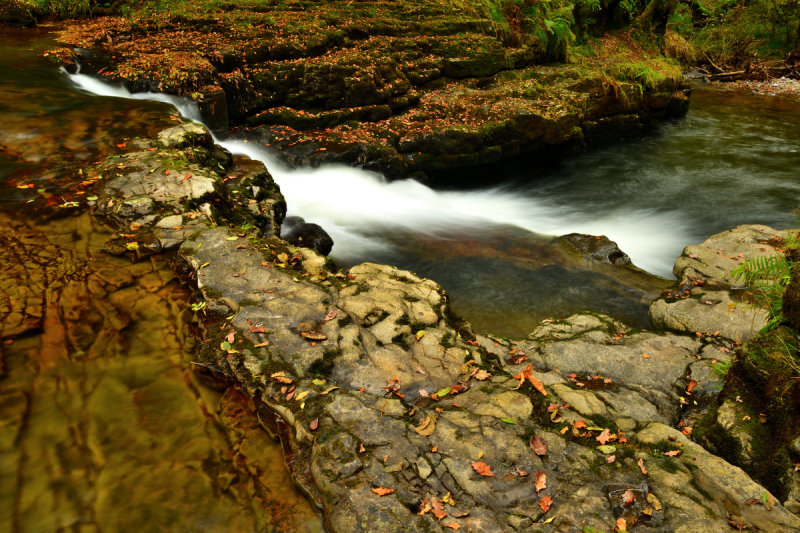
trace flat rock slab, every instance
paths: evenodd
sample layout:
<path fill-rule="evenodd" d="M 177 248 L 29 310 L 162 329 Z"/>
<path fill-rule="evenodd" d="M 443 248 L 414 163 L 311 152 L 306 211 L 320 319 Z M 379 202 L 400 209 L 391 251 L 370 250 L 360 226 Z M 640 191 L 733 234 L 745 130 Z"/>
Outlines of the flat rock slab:
<path fill-rule="evenodd" d="M 676 261 L 673 271 L 678 280 L 675 288 L 651 304 L 649 314 L 654 327 L 684 333 L 703 335 L 721 335 L 729 340 L 745 342 L 755 336 L 767 323 L 768 315 L 764 309 L 750 304 L 743 299 L 744 281 L 735 277 L 731 272 L 747 260 L 780 255 L 778 248 L 782 240 L 791 230 L 778 230 L 764 225 L 743 225 L 728 231 L 713 235 L 701 244 L 687 246 Z"/>

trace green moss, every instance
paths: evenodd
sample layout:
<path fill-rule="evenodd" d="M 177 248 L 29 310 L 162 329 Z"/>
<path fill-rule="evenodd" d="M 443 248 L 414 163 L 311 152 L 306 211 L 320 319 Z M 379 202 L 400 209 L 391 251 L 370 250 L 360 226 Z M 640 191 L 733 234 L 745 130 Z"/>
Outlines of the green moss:
<path fill-rule="evenodd" d="M 208 298 L 214 299 L 222 297 L 222 293 L 218 290 L 211 287 L 205 287 L 201 290 L 203 290 L 204 295 Z"/>

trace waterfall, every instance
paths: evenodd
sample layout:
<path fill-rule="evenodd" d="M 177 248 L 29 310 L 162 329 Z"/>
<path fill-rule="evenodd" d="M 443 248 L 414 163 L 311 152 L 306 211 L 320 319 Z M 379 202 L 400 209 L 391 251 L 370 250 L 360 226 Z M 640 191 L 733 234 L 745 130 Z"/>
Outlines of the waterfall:
<path fill-rule="evenodd" d="M 342 165 L 327 165 L 317 168 L 290 169 L 276 158 L 268 148 L 246 140 L 214 138 L 216 142 L 233 153 L 245 155 L 266 165 L 287 200 L 290 215 L 296 215 L 322 226 L 334 240 L 333 257 L 346 263 L 368 260 L 377 254 L 389 250 L 392 245 L 380 236 L 396 231 L 412 232 L 429 235 L 444 235 L 453 231 L 480 232 L 493 226 L 510 225 L 538 234 L 554 236 L 575 232 L 607 236 L 619 244 L 637 266 L 653 273 L 670 277 L 673 263 L 683 246 L 692 240 L 685 219 L 678 211 L 667 211 L 620 205 L 602 212 L 593 212 L 585 206 L 563 205 L 539 191 L 507 185 L 468 191 L 439 191 L 413 180 L 388 181 L 378 173 Z M 126 89 L 77 73 L 68 75 L 70 80 L 81 89 L 97 95 L 164 102 L 174 105 L 184 118 L 203 123 L 195 102 L 185 98 L 155 93 L 131 93 Z"/>

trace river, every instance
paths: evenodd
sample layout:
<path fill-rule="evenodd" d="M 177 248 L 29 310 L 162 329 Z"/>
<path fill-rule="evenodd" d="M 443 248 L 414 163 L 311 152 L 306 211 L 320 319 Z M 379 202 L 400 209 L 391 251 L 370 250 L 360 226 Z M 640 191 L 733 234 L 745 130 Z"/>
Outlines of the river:
<path fill-rule="evenodd" d="M 121 148 L 127 138 L 149 135 L 177 121 L 171 104 L 131 99 L 124 90 L 60 72 L 39 55 L 52 43 L 46 32 L 0 29 L 0 213 L 7 245 L 28 242 L 23 259 L 45 249 L 33 270 L 44 272 L 26 283 L 51 306 L 65 335 L 53 337 L 53 323 L 8 335 L 0 351 L 0 409 L 14 431 L 0 440 L 3 478 L 18 480 L 0 490 L 0 530 L 27 531 L 84 525 L 127 527 L 123 509 L 135 509 L 137 524 L 154 529 L 217 530 L 220 519 L 247 530 L 250 524 L 269 524 L 283 531 L 320 528 L 298 494 L 280 488 L 288 485 L 277 446 L 271 450 L 252 433 L 250 444 L 230 441 L 225 412 L 235 411 L 235 397 L 204 388 L 193 376 L 185 323 L 187 295 L 165 264 L 130 265 L 99 252 L 108 230 L 68 205 L 79 198 L 66 192 L 84 180 L 81 167 Z M 606 235 L 617 242 L 639 267 L 666 277 L 683 246 L 742 223 L 762 223 L 782 227 L 797 225 L 792 211 L 800 198 L 800 105 L 797 101 L 697 85 L 687 117 L 662 124 L 641 138 L 598 148 L 549 168 L 526 168 L 523 163 L 494 173 L 490 185 L 435 189 L 411 180 L 388 182 L 379 175 L 347 167 L 286 169 L 268 149 L 236 138 L 219 140 L 229 149 L 265 161 L 287 199 L 291 213 L 324 226 L 336 242 L 332 256 L 344 266 L 366 260 L 391 263 L 439 281 L 451 295 L 454 308 L 481 331 L 524 336 L 542 317 L 559 316 L 585 308 L 612 314 L 639 326 L 647 326 L 646 303 L 626 293 L 613 275 L 554 261 L 554 237 L 571 232 Z M 122 316 L 120 324 L 106 323 L 90 289 L 95 275 L 101 276 L 111 316 Z M 72 265 L 86 276 L 48 275 L 47 260 Z M 77 294 L 87 310 L 70 314 L 68 298 Z M 238 468 L 233 458 L 242 456 L 260 465 L 255 470 Z M 8 264 L 3 271 L 8 283 L 24 284 Z M 88 331 L 73 317 L 92 317 Z M 52 282 L 63 278 L 78 282 L 75 288 Z M 127 270 L 123 280 L 102 273 Z M 204 502 L 206 512 L 198 513 L 192 502 Z M 263 506 L 245 504 L 255 497 Z"/>

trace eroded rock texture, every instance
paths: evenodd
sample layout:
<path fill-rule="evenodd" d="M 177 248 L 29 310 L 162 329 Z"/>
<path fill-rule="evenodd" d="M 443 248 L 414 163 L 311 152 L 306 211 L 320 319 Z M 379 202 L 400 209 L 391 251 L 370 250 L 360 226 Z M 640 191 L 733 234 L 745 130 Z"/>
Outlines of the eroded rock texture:
<path fill-rule="evenodd" d="M 211 226 L 185 234 L 179 251 L 203 296 L 196 306 L 207 331 L 197 368 L 236 383 L 245 395 L 258 401 L 261 421 L 283 428 L 283 440 L 293 477 L 321 507 L 330 531 L 436 531 L 457 526 L 465 531 L 566 530 L 590 527 L 602 530 L 646 524 L 668 531 L 728 531 L 731 525 L 771 531 L 793 531 L 800 528 L 800 520 L 738 468 L 711 454 L 687 438 L 691 410 L 713 397 L 721 382 L 714 365 L 729 359 L 734 337 L 635 331 L 607 316 L 583 314 L 544 323 L 526 339 L 515 341 L 473 334 L 468 325 L 451 314 L 446 293 L 434 282 L 386 265 L 365 264 L 337 273 L 324 257 L 271 236 L 255 239 L 224 218 L 232 202 L 213 174 L 198 200 L 219 208 L 202 211 Z M 183 187 L 184 167 L 158 178 L 166 188 Z M 159 201 L 156 193 L 153 201 L 183 213 L 195 208 L 190 193 L 175 204 Z M 125 168 L 120 168 L 112 187 L 128 190 Z M 120 201 L 109 185 L 102 201 Z M 131 188 L 147 179 L 132 171 Z M 118 221 L 125 226 L 142 215 L 135 213 Z M 765 496 L 769 505 L 751 505 Z M 143 220 L 139 232 L 153 221 Z"/>

